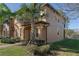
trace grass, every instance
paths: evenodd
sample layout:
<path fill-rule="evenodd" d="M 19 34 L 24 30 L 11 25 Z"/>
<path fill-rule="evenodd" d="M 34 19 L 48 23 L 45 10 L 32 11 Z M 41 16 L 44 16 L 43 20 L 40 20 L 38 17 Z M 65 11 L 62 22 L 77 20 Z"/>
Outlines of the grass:
<path fill-rule="evenodd" d="M 11 46 L 13 47 L 4 48 L 0 49 L 0 56 L 21 56 L 28 55 L 26 53 L 26 49 L 25 51 L 26 47 L 22 46 Z"/>
<path fill-rule="evenodd" d="M 53 50 L 57 51 L 55 52 L 58 53 L 58 55 L 63 55 L 67 56 L 78 55 L 79 57 L 79 40 L 73 39 L 67 39 L 60 41 L 52 43 L 51 45 L 50 43 L 50 48 L 51 52 Z"/>
<path fill-rule="evenodd" d="M 0 48 L 0 56 L 33 56 L 34 55 L 34 51 L 35 53 L 37 49 L 37 53 L 39 51 L 41 51 L 39 52 L 43 54 L 38 54 L 39 55 L 47 55 L 44 53 L 48 51 L 49 50 L 45 47 L 47 47 L 47 45 L 41 46 L 39 47 L 35 45 L 30 45 L 26 46 L 13 46 L 5 48 Z M 36 53 L 35 55 L 37 55 Z"/>
<path fill-rule="evenodd" d="M 5 48 L 0 48 L 0 56 L 33 56 L 34 50 L 34 48 L 35 50 L 37 46 L 33 45 L 28 45 L 30 46 L 12 46 Z"/>
<path fill-rule="evenodd" d="M 74 40 L 68 39 L 66 39 L 61 41 L 55 42 L 51 45 L 53 45 L 58 46 L 63 48 L 67 48 L 75 50 L 79 50 L 79 40 L 72 39 Z"/>
<path fill-rule="evenodd" d="M 49 45 L 49 49 L 51 51 L 51 55 L 57 55 L 57 56 L 79 56 L 79 40 L 73 39 L 71 40 L 71 39 L 65 39 L 66 40 L 58 41 L 58 42 L 55 42 L 47 45 Z M 40 52 L 43 51 L 44 54 L 44 51 L 46 50 L 46 51 L 48 50 L 47 48 L 48 48 L 48 47 L 46 47 L 46 45 L 43 45 L 43 46 L 37 47 L 36 45 L 29 45 L 29 46 L 12 46 L 12 47 L 7 47 L 7 48 L 0 48 L 0 56 L 33 56 L 34 54 L 33 54 L 35 49 L 37 49 L 38 51 L 40 51 Z M 54 54 L 53 54 L 54 51 Z M 41 49 L 41 50 L 40 50 Z M 45 49 L 45 50 L 44 49 Z M 46 49 L 47 49 L 47 50 Z"/>

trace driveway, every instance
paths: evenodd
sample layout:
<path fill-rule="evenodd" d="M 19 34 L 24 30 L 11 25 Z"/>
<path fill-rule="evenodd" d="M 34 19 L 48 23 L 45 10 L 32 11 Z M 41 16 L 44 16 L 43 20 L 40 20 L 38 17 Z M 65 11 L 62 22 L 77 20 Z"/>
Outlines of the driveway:
<path fill-rule="evenodd" d="M 19 42 L 21 43 L 9 44 L 1 45 L 0 48 L 6 48 L 12 46 L 21 45 L 23 43 Z"/>

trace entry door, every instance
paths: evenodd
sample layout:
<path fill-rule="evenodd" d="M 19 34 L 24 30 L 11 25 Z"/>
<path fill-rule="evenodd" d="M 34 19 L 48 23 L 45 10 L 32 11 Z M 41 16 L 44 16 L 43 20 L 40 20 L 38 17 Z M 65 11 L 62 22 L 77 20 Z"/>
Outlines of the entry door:
<path fill-rule="evenodd" d="M 24 32 L 24 40 L 29 40 L 29 36 L 30 38 L 29 33 L 30 35 L 29 31 L 30 30 L 25 29 Z"/>

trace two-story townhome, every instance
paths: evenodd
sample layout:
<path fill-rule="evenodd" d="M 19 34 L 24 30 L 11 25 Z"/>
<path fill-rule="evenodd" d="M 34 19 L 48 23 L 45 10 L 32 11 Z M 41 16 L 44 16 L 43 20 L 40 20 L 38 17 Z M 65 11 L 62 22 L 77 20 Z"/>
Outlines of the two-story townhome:
<path fill-rule="evenodd" d="M 64 30 L 65 20 L 66 20 L 64 16 L 63 17 L 60 13 L 56 12 L 58 11 L 56 10 L 49 4 L 44 4 L 44 7 L 43 7 L 45 10 L 47 14 L 47 16 L 42 18 L 42 20 L 39 19 L 39 20 L 35 22 L 35 26 L 36 32 L 35 38 L 38 40 L 44 40 L 47 44 L 47 42 L 50 43 L 48 42 L 53 42 L 64 39 Z M 31 33 L 30 35 L 31 29 L 31 23 L 29 21 L 25 21 L 19 20 L 16 18 L 11 18 L 10 20 L 5 22 L 3 25 L 3 36 L 6 37 L 6 36 L 11 37 L 17 38 L 18 37 L 22 40 L 27 40 L 25 41 L 29 40 L 30 40 Z"/>

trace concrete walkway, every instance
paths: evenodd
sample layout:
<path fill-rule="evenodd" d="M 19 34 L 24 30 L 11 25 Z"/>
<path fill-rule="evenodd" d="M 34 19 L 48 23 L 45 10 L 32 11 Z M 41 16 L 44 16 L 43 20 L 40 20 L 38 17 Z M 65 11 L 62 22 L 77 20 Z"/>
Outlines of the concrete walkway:
<path fill-rule="evenodd" d="M 17 46 L 22 44 L 21 41 L 20 43 L 10 44 L 1 45 L 0 48 L 6 48 L 12 46 Z"/>

